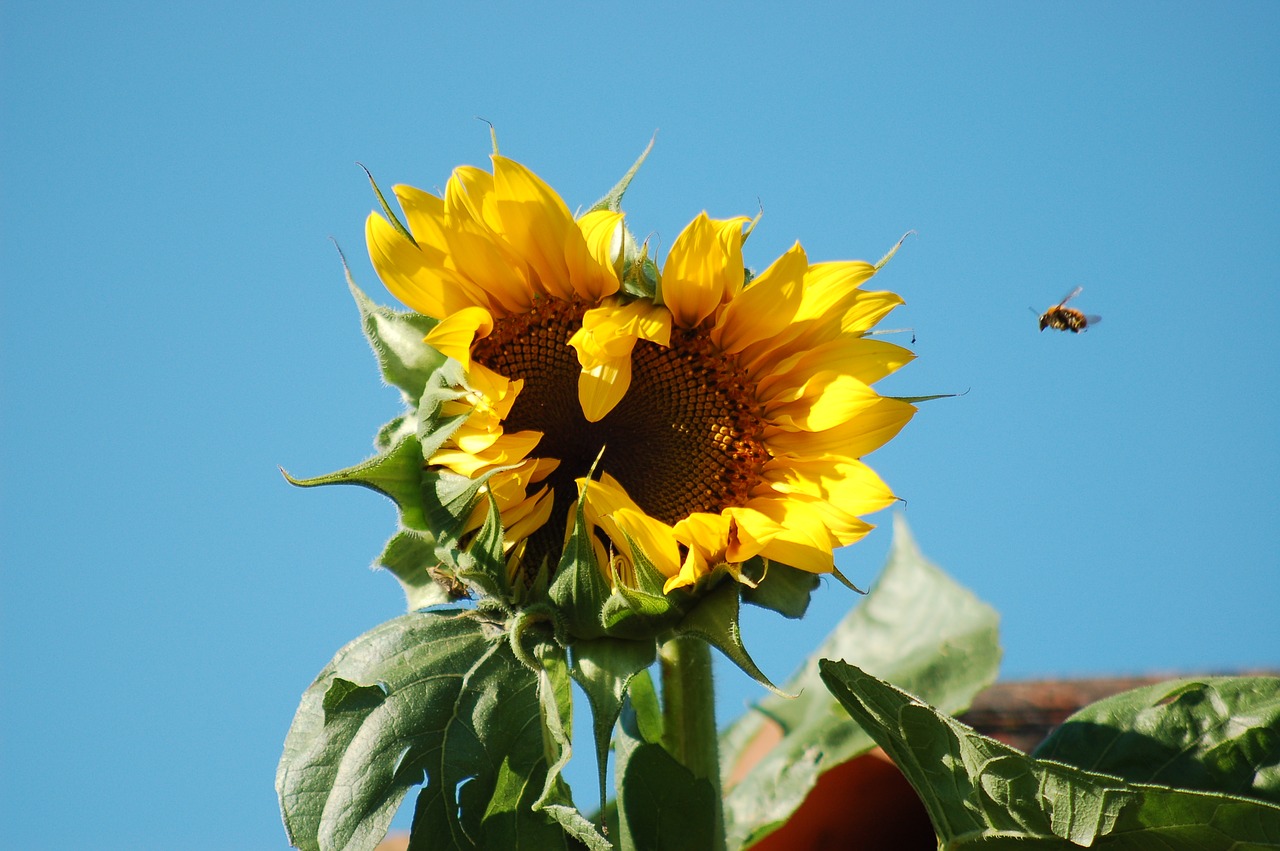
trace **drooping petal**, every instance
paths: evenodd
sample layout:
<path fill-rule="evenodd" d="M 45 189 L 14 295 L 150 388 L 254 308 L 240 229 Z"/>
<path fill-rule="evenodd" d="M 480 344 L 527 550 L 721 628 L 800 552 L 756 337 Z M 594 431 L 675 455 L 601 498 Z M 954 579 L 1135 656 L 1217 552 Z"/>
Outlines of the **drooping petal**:
<path fill-rule="evenodd" d="M 580 480 L 579 487 L 585 486 L 589 513 L 619 549 L 625 551 L 634 559 L 633 546 L 638 548 L 663 576 L 673 576 L 678 572 L 680 565 L 677 543 L 670 526 L 648 515 L 637 506 L 617 480 L 605 473 L 599 480 Z"/>
<path fill-rule="evenodd" d="M 671 314 L 662 306 L 641 299 L 624 303 L 611 300 L 600 306 L 589 310 L 584 314 L 581 328 L 572 335 L 568 344 L 577 350 L 581 365 L 588 368 L 602 361 L 616 359 L 630 354 L 636 341 L 644 340 L 664 346 L 669 344 L 671 329 Z"/>
<path fill-rule="evenodd" d="M 465 307 L 452 312 L 441 320 L 427 335 L 424 342 L 444 355 L 460 362 L 466 371 L 471 365 L 471 346 L 478 337 L 486 337 L 493 329 L 493 318 L 487 309 L 479 307 Z"/>
<path fill-rule="evenodd" d="M 631 359 L 629 353 L 623 357 L 606 360 L 598 360 L 592 367 L 583 369 L 579 376 L 578 385 L 578 399 L 585 419 L 589 422 L 599 422 L 621 401 L 630 385 L 632 370 Z"/>
<path fill-rule="evenodd" d="M 677 325 L 682 328 L 695 328 L 718 308 L 727 295 L 735 293 L 742 287 L 744 268 L 742 257 L 742 227 L 749 219 L 742 217 L 725 220 L 712 220 L 703 211 L 675 239 L 662 270 L 662 299 L 671 311 Z"/>
<path fill-rule="evenodd" d="M 727 508 L 724 512 L 732 515 L 737 524 L 738 542 L 728 550 L 731 561 L 740 562 L 757 555 L 812 573 L 830 573 L 834 566 L 831 536 L 824 523 L 821 513 L 796 500 L 763 500 L 752 500 L 747 506 Z"/>

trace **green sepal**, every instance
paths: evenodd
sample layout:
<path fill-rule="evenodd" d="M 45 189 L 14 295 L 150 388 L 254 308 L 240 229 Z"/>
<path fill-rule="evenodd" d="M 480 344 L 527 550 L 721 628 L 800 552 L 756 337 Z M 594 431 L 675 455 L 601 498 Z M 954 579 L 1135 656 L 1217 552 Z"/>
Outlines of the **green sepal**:
<path fill-rule="evenodd" d="M 656 141 L 656 132 L 642 153 L 623 176 L 608 193 L 592 205 L 588 212 L 594 212 L 604 210 L 615 212 L 621 212 L 621 201 L 630 183 L 652 150 Z"/>
<path fill-rule="evenodd" d="M 437 320 L 417 313 L 397 311 L 374 303 L 355 283 L 347 270 L 347 283 L 360 313 L 364 335 L 375 353 L 383 380 L 401 390 L 407 404 L 416 405 L 430 376 L 445 363 L 446 358 L 436 350 L 423 342 L 424 337 L 437 324 Z"/>
<path fill-rule="evenodd" d="M 630 233 L 626 232 L 624 236 L 624 262 L 620 282 L 621 290 L 628 295 L 651 300 L 656 304 L 661 304 L 659 295 L 661 274 L 657 263 L 649 257 L 647 244 L 637 246 Z"/>
<path fill-rule="evenodd" d="M 402 529 L 389 540 L 378 560 L 377 564 L 391 572 L 400 583 L 405 594 L 407 607 L 410 611 L 449 602 L 454 598 L 438 576 L 432 574 L 431 570 L 439 566 L 440 561 L 436 554 L 435 540 L 429 534 L 411 529 Z"/>
<path fill-rule="evenodd" d="M 1258 798 L 1280 804 L 1280 677 L 1214 677 L 1168 681 L 1127 691 L 1086 706 L 1063 722 L 1033 753 L 1033 757 L 1067 763 L 1086 770 L 1118 776 L 1133 782 L 1150 783 Z"/>
<path fill-rule="evenodd" d="M 812 593 L 820 585 L 820 577 L 816 574 L 756 556 L 741 567 L 743 576 L 753 584 L 744 583 L 741 592 L 742 602 L 775 611 L 787 618 L 796 619 L 803 617 L 809 605 Z"/>
<path fill-rule="evenodd" d="M 517 660 L 499 629 L 458 609 L 406 614 L 372 629 L 343 648 L 305 692 L 287 737 L 275 782 L 290 843 L 307 850 L 371 848 L 381 840 L 401 800 L 413 785 L 425 784 L 418 796 L 412 843 L 419 847 L 564 847 L 562 830 L 532 809 L 547 769 L 541 724 L 534 722 L 539 712 L 536 675 Z"/>
<path fill-rule="evenodd" d="M 402 525 L 408 528 L 426 531 L 429 527 L 424 513 L 422 483 L 423 479 L 423 453 L 417 437 L 407 437 L 391 449 L 359 464 L 325 475 L 304 479 L 296 479 L 282 469 L 281 472 L 290 483 L 300 487 L 313 487 L 338 484 L 359 485 L 379 492 L 392 499 L 399 506 Z"/>
<path fill-rule="evenodd" d="M 955 398 L 966 395 L 967 389 L 964 393 L 938 394 L 923 396 L 885 396 L 881 398 L 889 399 L 910 404 L 914 404 L 946 398 Z"/>
<path fill-rule="evenodd" d="M 1150 784 L 1135 783 L 1048 760 L 1036 760 L 1007 745 L 987 737 L 903 691 L 846 663 L 824 659 L 820 664 L 821 677 L 829 690 L 895 763 L 920 796 L 944 849 L 1014 846 L 1036 850 L 1084 846 L 1103 849 L 1161 848 L 1209 851 L 1249 848 L 1280 848 L 1280 806 L 1258 800 Z"/>
<path fill-rule="evenodd" d="M 712 589 L 708 591 L 674 629 L 675 634 L 699 637 L 720 651 L 750 677 L 773 692 L 784 697 L 791 697 L 780 690 L 767 678 L 750 657 L 742 641 L 739 622 L 740 602 L 739 583 L 725 577 Z"/>
<path fill-rule="evenodd" d="M 409 230 L 401 221 L 389 205 L 369 170 L 363 164 L 357 163 L 366 174 L 384 215 L 397 232 L 417 247 L 417 243 Z"/>
<path fill-rule="evenodd" d="M 587 696 L 592 712 L 601 810 L 605 804 L 607 762 L 612 732 L 622 706 L 628 685 L 636 674 L 654 663 L 657 650 L 655 640 L 635 641 L 608 638 L 575 641 L 569 649 L 571 663 L 570 674 Z"/>
<path fill-rule="evenodd" d="M 600 616 L 610 594 L 610 588 L 597 563 L 591 530 L 585 519 L 585 502 L 586 492 L 584 488 L 576 503 L 573 527 L 564 547 L 548 592 L 550 598 L 563 617 L 569 634 L 576 640 L 589 640 L 601 637 L 606 633 Z"/>
<path fill-rule="evenodd" d="M 466 550 L 458 555 L 458 579 L 476 586 L 487 596 L 506 601 L 510 596 L 510 587 L 503 547 L 503 526 L 496 500 L 490 491 L 483 494 L 488 503 L 488 510 L 484 524 L 471 541 Z"/>
<path fill-rule="evenodd" d="M 404 414 L 397 416 L 380 428 L 375 435 L 374 442 L 375 449 L 379 452 L 386 452 L 407 437 L 417 437 L 418 423 L 416 411 L 409 411 Z"/>
<path fill-rule="evenodd" d="M 607 633 L 611 636 L 622 638 L 650 638 L 674 625 L 682 614 L 673 604 L 680 597 L 663 594 L 665 579 L 639 545 L 627 534 L 626 540 L 630 553 L 637 587 L 630 587 L 615 573 L 611 592 L 602 609 L 601 619 Z"/>
<path fill-rule="evenodd" d="M 417 436 L 421 444 L 424 457 L 432 457 L 468 418 L 468 412 L 447 416 L 442 415 L 442 408 L 445 403 L 455 401 L 464 397 L 466 392 L 462 387 L 465 381 L 461 365 L 452 360 L 446 360 L 443 365 L 429 375 L 422 389 L 418 404 Z"/>
<path fill-rule="evenodd" d="M 905 233 L 891 249 L 879 260 L 874 264 L 874 268 L 877 272 L 887 264 L 893 257 L 908 237 L 916 234 L 916 231 L 912 230 Z"/>
<path fill-rule="evenodd" d="M 695 777 L 686 767 L 677 762 L 663 746 L 648 738 L 638 720 L 636 712 L 629 700 L 621 712 L 615 742 L 618 830 L 620 847 L 628 849 L 662 849 L 666 851 L 702 851 L 714 847 L 716 803 L 714 786 L 707 779 Z"/>

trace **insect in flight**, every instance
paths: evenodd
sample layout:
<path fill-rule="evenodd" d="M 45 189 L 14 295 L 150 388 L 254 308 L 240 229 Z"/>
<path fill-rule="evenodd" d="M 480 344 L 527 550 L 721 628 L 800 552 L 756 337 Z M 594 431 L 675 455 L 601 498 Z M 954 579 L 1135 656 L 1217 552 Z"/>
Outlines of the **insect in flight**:
<path fill-rule="evenodd" d="M 1099 322 L 1102 317 L 1095 315 L 1087 315 L 1073 308 L 1066 307 L 1066 304 L 1083 290 L 1083 286 L 1078 286 L 1058 303 L 1039 315 L 1039 327 L 1042 332 L 1047 327 L 1054 329 L 1078 333 Z"/>

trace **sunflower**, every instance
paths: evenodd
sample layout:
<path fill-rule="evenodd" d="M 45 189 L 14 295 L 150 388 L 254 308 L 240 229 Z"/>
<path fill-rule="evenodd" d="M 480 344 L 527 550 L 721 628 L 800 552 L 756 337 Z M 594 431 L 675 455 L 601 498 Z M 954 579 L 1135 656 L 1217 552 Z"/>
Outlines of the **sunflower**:
<path fill-rule="evenodd" d="M 691 585 L 721 566 L 739 578 L 743 563 L 758 557 L 814 573 L 834 571 L 833 550 L 864 537 L 872 527 L 860 518 L 895 501 L 887 485 L 860 459 L 893 437 L 915 413 L 911 404 L 877 394 L 870 386 L 914 357 L 904 348 L 867 337 L 872 327 L 903 300 L 893 293 L 861 289 L 880 266 L 854 260 L 811 264 L 798 243 L 754 278 L 744 268 L 742 250 L 749 219 L 697 217 L 677 236 L 660 270 L 632 240 L 617 209 L 594 209 L 576 219 L 560 196 L 527 167 L 495 153 L 492 172 L 468 166 L 455 169 L 441 197 L 404 185 L 393 187 L 408 226 L 373 212 L 365 229 L 374 270 L 393 295 L 416 312 L 438 320 L 424 342 L 460 365 L 463 379 L 440 413 L 463 422 L 424 462 L 430 470 L 485 481 L 501 516 L 509 572 L 529 578 L 544 561 L 555 566 L 581 503 L 599 568 L 610 581 L 626 581 L 641 558 L 665 576 L 665 591 Z M 467 524 L 478 529 L 486 514 L 478 505 Z"/>

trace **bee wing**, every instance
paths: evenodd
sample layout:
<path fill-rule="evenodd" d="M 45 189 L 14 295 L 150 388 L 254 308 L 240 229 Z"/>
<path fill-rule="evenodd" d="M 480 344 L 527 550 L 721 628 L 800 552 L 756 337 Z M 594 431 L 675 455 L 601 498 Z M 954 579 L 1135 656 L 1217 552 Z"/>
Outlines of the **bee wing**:
<path fill-rule="evenodd" d="M 1057 306 L 1061 307 L 1081 293 L 1083 289 L 1083 286 L 1078 286 L 1071 291 L 1059 302 Z"/>
<path fill-rule="evenodd" d="M 1090 326 L 1094 325 L 1100 322 L 1102 318 L 1100 315 L 1084 315 L 1085 320 L 1087 325 Z"/>

